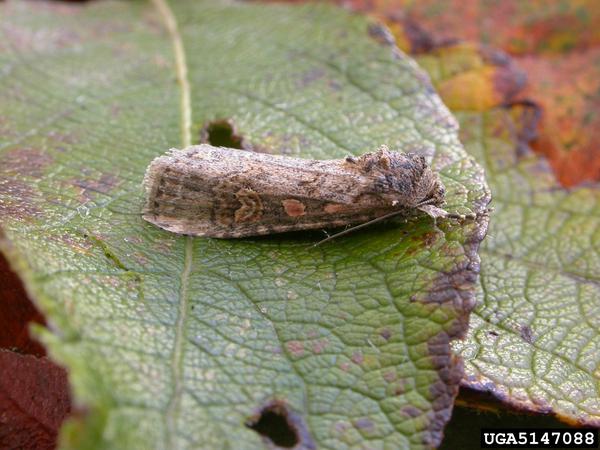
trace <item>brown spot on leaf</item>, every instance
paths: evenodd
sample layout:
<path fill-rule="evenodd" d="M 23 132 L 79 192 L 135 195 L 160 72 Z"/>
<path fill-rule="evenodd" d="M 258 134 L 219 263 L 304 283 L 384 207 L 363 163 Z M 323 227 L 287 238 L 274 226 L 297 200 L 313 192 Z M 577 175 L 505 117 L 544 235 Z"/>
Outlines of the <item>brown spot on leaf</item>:
<path fill-rule="evenodd" d="M 275 346 L 270 347 L 270 350 L 275 354 L 281 354 L 282 352 L 282 348 L 279 346 L 275 345 Z"/>
<path fill-rule="evenodd" d="M 341 91 L 342 89 L 342 84 L 336 80 L 329 80 L 328 83 L 329 88 L 333 91 Z"/>
<path fill-rule="evenodd" d="M 19 220 L 27 220 L 41 217 L 43 213 L 36 204 L 40 196 L 39 192 L 25 182 L 17 179 L 5 179 L 0 181 L 0 216 L 13 218 Z"/>
<path fill-rule="evenodd" d="M 298 155 L 299 149 L 310 147 L 312 144 L 311 140 L 304 134 L 292 133 L 275 133 L 270 131 L 263 134 L 260 139 L 261 145 L 254 150 L 266 153 L 286 155 Z"/>
<path fill-rule="evenodd" d="M 340 365 L 339 364 L 341 370 L 347 373 L 350 368 L 350 364 L 347 362 L 341 362 Z"/>
<path fill-rule="evenodd" d="M 132 255 L 136 262 L 141 265 L 144 266 L 147 264 L 148 264 L 149 260 L 147 256 L 141 252 L 134 252 L 133 255 Z"/>
<path fill-rule="evenodd" d="M 295 341 L 290 341 L 285 344 L 288 351 L 295 357 L 301 357 L 304 353 L 304 345 L 302 341 L 301 341 L 293 340 Z"/>
<path fill-rule="evenodd" d="M 533 344 L 535 340 L 533 334 L 531 327 L 527 325 L 523 325 L 520 329 L 520 335 L 523 340 L 530 344 Z"/>
<path fill-rule="evenodd" d="M 410 245 L 406 251 L 406 254 L 410 256 L 417 253 L 421 251 L 423 247 L 430 248 L 444 235 L 439 232 L 434 231 L 430 231 L 425 233 L 413 236 L 410 240 L 418 244 L 416 245 Z"/>
<path fill-rule="evenodd" d="M 384 380 L 388 382 L 388 383 L 393 381 L 396 379 L 397 375 L 395 371 L 393 370 L 388 370 L 390 371 L 386 371 L 383 375 Z"/>
<path fill-rule="evenodd" d="M 385 328 L 380 331 L 380 336 L 383 338 L 387 341 L 391 338 L 392 334 L 391 330 L 389 328 Z"/>
<path fill-rule="evenodd" d="M 153 241 L 152 247 L 154 250 L 162 254 L 169 254 L 172 250 L 173 245 L 173 241 L 171 240 L 167 240 L 161 239 L 163 240 L 158 240 L 154 242 Z"/>
<path fill-rule="evenodd" d="M 136 236 L 135 235 L 131 236 L 127 236 L 123 238 L 125 242 L 136 244 L 140 244 L 144 241 L 143 240 L 140 236 Z"/>
<path fill-rule="evenodd" d="M 302 72 L 300 79 L 298 82 L 298 87 L 303 88 L 307 87 L 316 81 L 323 78 L 326 74 L 325 70 L 321 67 L 315 67 Z"/>
<path fill-rule="evenodd" d="M 361 365 L 364 361 L 364 357 L 361 351 L 355 351 L 352 356 L 351 359 L 355 364 Z"/>
<path fill-rule="evenodd" d="M 432 231 L 419 236 L 418 238 L 424 245 L 424 246 L 429 248 L 430 247 L 441 237 L 440 233 L 433 231 Z"/>
<path fill-rule="evenodd" d="M 400 379 L 394 384 L 393 392 L 395 396 L 403 395 L 406 391 L 405 383 L 404 380 Z"/>
<path fill-rule="evenodd" d="M 362 418 L 355 420 L 353 423 L 356 428 L 367 431 L 373 431 L 375 427 L 374 423 L 371 420 L 367 418 Z"/>
<path fill-rule="evenodd" d="M 65 146 L 60 144 L 66 144 L 72 145 L 77 141 L 76 137 L 71 133 L 64 132 L 60 132 L 56 130 L 52 130 L 48 132 L 47 136 L 52 139 L 55 143 L 59 144 L 56 148 L 56 150 L 63 152 L 66 150 Z"/>
<path fill-rule="evenodd" d="M 402 407 L 400 411 L 403 415 L 413 418 L 418 417 L 423 414 L 423 411 L 422 411 L 414 406 L 410 405 L 409 405 Z"/>
<path fill-rule="evenodd" d="M 75 251 L 79 253 L 85 254 L 89 254 L 93 247 L 92 242 L 87 239 L 75 234 L 69 233 L 64 233 L 59 236 L 51 239 L 57 240 L 66 245 Z"/>
<path fill-rule="evenodd" d="M 337 432 L 341 434 L 345 433 L 348 429 L 349 428 L 349 424 L 345 422 L 339 421 L 335 423 L 334 427 L 336 431 Z"/>
<path fill-rule="evenodd" d="M 302 216 L 306 214 L 305 209 L 305 205 L 301 202 L 297 200 L 293 199 L 287 199 L 282 201 L 282 204 L 287 215 L 291 217 L 297 217 Z"/>
<path fill-rule="evenodd" d="M 107 194 L 119 184 L 120 180 L 115 176 L 111 174 L 103 174 L 97 179 L 92 179 L 88 178 L 82 179 L 76 179 L 71 182 L 72 185 L 80 188 L 79 199 L 82 203 L 86 203 L 94 198 L 96 194 Z"/>
<path fill-rule="evenodd" d="M 326 339 L 320 339 L 313 342 L 313 351 L 315 354 L 319 354 L 323 352 L 326 348 L 328 344 L 328 340 Z"/>
<path fill-rule="evenodd" d="M 8 151 L 0 157 L 0 166 L 5 172 L 27 177 L 38 178 L 42 177 L 48 165 L 53 162 L 53 158 L 46 153 L 30 147 L 16 148 Z"/>

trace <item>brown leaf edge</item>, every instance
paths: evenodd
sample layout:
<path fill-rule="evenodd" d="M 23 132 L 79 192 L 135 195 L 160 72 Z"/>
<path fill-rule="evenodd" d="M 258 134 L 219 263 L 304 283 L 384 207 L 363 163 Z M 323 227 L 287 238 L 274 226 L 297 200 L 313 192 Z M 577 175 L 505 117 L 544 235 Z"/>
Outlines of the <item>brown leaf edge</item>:
<path fill-rule="evenodd" d="M 0 449 L 24 449 L 49 450 L 55 448 L 57 436 L 62 422 L 71 410 L 69 389 L 66 371 L 44 357 L 39 358 L 32 355 L 24 355 L 6 350 L 0 350 Z"/>
<path fill-rule="evenodd" d="M 45 325 L 45 319 L 30 300 L 20 279 L 11 269 L 6 259 L 0 252 L 0 349 L 6 349 L 20 353 L 42 357 L 46 355 L 44 347 L 32 337 L 29 331 L 29 322 Z"/>
<path fill-rule="evenodd" d="M 539 103 L 534 100 L 522 97 L 522 93 L 527 90 L 527 84 L 522 78 L 523 71 L 513 59 L 500 50 L 476 44 L 467 43 L 477 53 L 483 55 L 486 62 L 504 69 L 502 72 L 505 83 L 494 83 L 498 101 L 487 110 L 506 110 L 505 120 L 497 125 L 497 133 L 508 137 L 512 142 L 516 159 L 528 153 L 533 152 L 540 158 L 540 169 L 556 175 L 543 153 L 536 148 L 543 130 L 540 125 L 543 118 L 543 110 Z M 573 418 L 559 414 L 548 404 L 539 400 L 534 403 L 516 399 L 497 391 L 492 383 L 483 381 L 476 376 L 462 379 L 460 392 L 456 400 L 457 404 L 471 408 L 498 412 L 503 410 L 529 415 L 533 414 L 550 415 L 567 424 L 574 426 L 600 426 L 600 421 L 582 422 Z M 418 54 L 434 54 L 441 49 L 466 44 L 458 39 L 441 40 L 424 29 L 417 23 L 400 15 L 392 18 L 395 26 L 404 29 L 403 34 L 407 39 L 411 53 Z M 469 130 L 461 129 L 461 135 L 468 135 Z M 557 189 L 561 188 L 560 180 L 557 178 Z M 469 139 L 461 136 L 463 142 Z M 495 55 L 492 59 L 485 55 Z M 386 18 L 379 18 L 385 22 Z"/>
<path fill-rule="evenodd" d="M 18 259 L 0 227 L 0 315 L 3 327 L 0 331 L 0 449 L 22 449 L 43 450 L 56 448 L 61 426 L 73 411 L 67 371 L 45 356 L 46 352 L 44 346 L 37 341 L 31 329 L 32 324 L 41 327 L 46 326 L 46 320 L 36 307 L 15 267 L 10 262 Z"/>
<path fill-rule="evenodd" d="M 437 448 L 443 440 L 445 426 L 449 422 L 464 374 L 464 367 L 462 358 L 453 352 L 450 344 L 452 340 L 464 338 L 468 330 L 470 314 L 476 305 L 475 292 L 480 266 L 480 259 L 478 253 L 479 246 L 486 234 L 490 216 L 484 213 L 479 215 L 473 223 L 464 245 L 466 260 L 452 271 L 439 274 L 434 281 L 433 286 L 424 299 L 418 300 L 427 303 L 434 303 L 442 307 L 449 307 L 458 312 L 457 317 L 450 325 L 447 330 L 439 332 L 428 344 L 429 355 L 433 360 L 435 368 L 440 375 L 440 380 L 431 386 L 430 391 L 434 400 L 433 411 L 428 414 L 430 425 L 424 443 L 428 447 Z"/>
<path fill-rule="evenodd" d="M 559 413 L 543 399 L 525 400 L 518 399 L 497 390 L 495 384 L 482 378 L 478 375 L 472 375 L 463 379 L 461 383 L 461 392 L 457 400 L 458 405 L 485 410 L 494 410 L 498 411 L 509 407 L 514 411 L 525 415 L 535 414 L 552 416 L 564 423 L 572 426 L 587 427 L 600 427 L 600 420 L 581 420 Z M 494 124 L 498 135 L 506 136 L 513 144 L 516 160 L 531 152 L 531 144 L 535 141 L 541 114 L 539 107 L 535 102 L 523 101 L 518 101 L 500 107 L 505 113 L 500 121 Z M 555 175 L 548 161 L 542 156 L 538 156 L 539 163 L 536 167 L 537 171 Z M 523 339 L 527 341 L 531 338 L 529 329 L 525 328 L 521 331 Z M 568 189 L 561 186 L 555 176 L 557 190 Z"/>

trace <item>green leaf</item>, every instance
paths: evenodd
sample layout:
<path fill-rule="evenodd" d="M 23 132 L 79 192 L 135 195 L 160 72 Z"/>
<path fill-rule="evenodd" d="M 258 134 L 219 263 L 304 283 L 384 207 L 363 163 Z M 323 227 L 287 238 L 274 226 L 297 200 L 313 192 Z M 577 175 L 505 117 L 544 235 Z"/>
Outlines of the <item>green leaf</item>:
<path fill-rule="evenodd" d="M 558 185 L 546 161 L 527 151 L 519 140 L 528 125 L 531 108 L 517 105 L 509 109 L 498 108 L 485 113 L 459 113 L 463 138 L 468 151 L 484 164 L 493 194 L 493 212 L 488 235 L 481 249 L 481 271 L 478 297 L 479 305 L 472 316 L 467 340 L 453 343 L 453 348 L 465 358 L 465 386 L 489 392 L 520 409 L 553 414 L 568 422 L 599 426 L 600 419 L 600 193 L 595 185 L 567 190 Z"/>
<path fill-rule="evenodd" d="M 375 227 L 315 248 L 311 245 L 323 235 L 312 233 L 237 240 L 193 239 L 170 234 L 141 220 L 142 180 L 147 163 L 170 148 L 199 142 L 202 127 L 211 120 L 228 119 L 253 149 L 319 158 L 336 158 L 372 150 L 383 144 L 429 155 L 448 189 L 449 210 L 480 213 L 490 199 L 481 168 L 466 154 L 458 141 L 456 123 L 414 63 L 377 38 L 385 37 L 381 30 L 370 37 L 367 20 L 327 6 L 299 7 L 181 1 L 171 6 L 157 0 L 155 4 L 107 1 L 80 5 L 53 3 L 2 2 L 0 125 L 3 138 L 0 153 L 0 212 L 3 249 L 49 321 L 51 331 L 39 331 L 54 358 L 68 368 L 75 398 L 88 412 L 63 430 L 62 446 L 76 448 L 265 448 L 266 439 L 244 424 L 272 420 L 266 434 L 278 433 L 287 446 L 332 448 L 425 448 L 437 445 L 452 408 L 462 370 L 448 343 L 465 330 L 478 259 L 475 252 L 486 226 L 485 218 L 462 223 L 418 217 L 404 223 Z"/>

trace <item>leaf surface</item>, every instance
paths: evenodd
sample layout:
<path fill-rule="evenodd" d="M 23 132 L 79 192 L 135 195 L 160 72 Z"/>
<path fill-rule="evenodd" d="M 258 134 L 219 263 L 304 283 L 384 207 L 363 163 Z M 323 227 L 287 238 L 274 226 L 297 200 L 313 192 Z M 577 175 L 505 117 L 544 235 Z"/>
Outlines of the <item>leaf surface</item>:
<path fill-rule="evenodd" d="M 485 217 L 471 222 L 432 221 L 425 217 L 360 232 L 315 249 L 310 245 L 323 236 L 309 233 L 238 240 L 197 239 L 169 234 L 141 220 L 141 183 L 147 163 L 170 148 L 197 143 L 207 122 L 226 119 L 254 150 L 316 158 L 337 158 L 372 150 L 381 144 L 425 154 L 441 174 L 448 191 L 448 209 L 460 212 L 482 212 L 490 197 L 480 168 L 464 151 L 458 141 L 456 124 L 415 63 L 370 36 L 367 20 L 324 6 L 297 7 L 189 2 L 146 4 L 108 1 L 82 5 L 3 2 L 2 79 L 1 84 L 0 205 L 3 249 L 45 315 L 52 331 L 40 331 L 53 357 L 68 369 L 76 400 L 89 411 L 84 421 L 72 421 L 62 434 L 64 448 L 263 448 L 269 441 L 247 426 L 267 415 L 283 418 L 276 427 L 296 448 L 363 448 L 365 443 L 378 448 L 425 448 L 438 445 L 462 376 L 459 362 L 450 353 L 449 340 L 463 333 L 472 304 L 472 289 L 478 261 L 475 251 L 486 227 Z"/>
<path fill-rule="evenodd" d="M 597 318 L 600 307 L 600 293 L 598 289 L 600 194 L 597 184 L 569 189 L 563 188 L 597 176 L 596 138 L 598 78 L 592 75 L 597 69 L 597 39 L 598 7 L 594 2 L 502 2 L 498 3 L 425 1 L 408 3 L 400 0 L 390 3 L 353 1 L 353 5 L 382 18 L 391 28 L 399 46 L 414 53 L 419 64 L 426 69 L 447 105 L 456 113 L 461 124 L 461 138 L 470 154 L 483 164 L 492 189 L 493 203 L 490 231 L 481 250 L 482 269 L 477 297 L 480 304 L 472 317 L 467 339 L 452 345 L 467 361 L 464 386 L 490 393 L 518 409 L 555 414 L 565 422 L 597 426 L 600 422 L 600 323 Z M 496 49 L 471 42 L 456 42 L 456 38 L 474 39 L 493 44 L 517 55 L 512 59 Z M 531 154 L 528 144 L 535 138 L 535 148 L 549 157 L 549 163 Z M 503 106 L 525 95 L 535 99 Z M 529 79 L 525 91 L 515 92 L 523 87 L 523 68 Z M 399 6 L 404 6 L 403 14 L 397 14 Z M 432 34 L 425 31 L 422 26 L 436 31 Z M 542 107 L 542 123 L 538 106 Z"/>
<path fill-rule="evenodd" d="M 459 113 L 466 147 L 486 168 L 494 199 L 489 234 L 481 248 L 480 288 L 477 296 L 479 305 L 472 316 L 467 339 L 452 346 L 465 358 L 465 385 L 480 390 L 491 392 L 498 397 L 522 409 L 554 414 L 569 422 L 593 425 L 600 424 L 600 307 L 600 193 L 596 187 L 583 187 L 567 190 L 558 185 L 547 162 L 518 145 L 522 125 L 527 123 L 531 108 L 516 105 L 509 109 L 499 108 L 480 114 Z"/>
<path fill-rule="evenodd" d="M 452 106 L 461 124 L 461 138 L 468 152 L 484 165 L 493 196 L 493 209 L 489 233 L 481 249 L 480 288 L 477 295 L 479 305 L 472 316 L 467 339 L 452 345 L 466 361 L 465 386 L 491 393 L 507 403 L 524 410 L 555 414 L 566 422 L 597 426 L 600 422 L 600 323 L 596 318 L 600 309 L 598 282 L 600 246 L 598 242 L 600 192 L 597 185 L 566 189 L 561 186 L 548 163 L 531 152 L 528 144 L 536 134 L 540 110 L 531 102 L 518 102 L 506 107 L 497 107 L 477 112 L 466 112 L 458 103 Z M 455 82 L 478 65 L 475 58 L 465 59 L 465 51 L 449 51 L 442 49 L 417 56 L 417 61 L 427 69 L 436 85 L 446 78 L 449 66 L 456 68 Z M 560 84 L 543 84 L 534 73 L 528 92 L 533 93 L 552 85 L 561 93 Z M 576 103 L 591 100 L 584 92 L 588 83 L 581 83 L 581 95 L 562 97 Z M 548 142 L 548 121 L 539 130 L 542 136 L 538 142 Z M 555 174 L 563 182 L 566 166 Z M 576 70 L 577 77 L 588 79 L 587 72 Z M 578 148 L 574 153 L 592 154 L 584 148 Z M 575 167 L 571 172 L 571 181 L 578 177 Z M 462 44 L 457 49 L 468 50 L 472 45 Z M 578 166 L 578 156 L 574 156 L 573 165 Z M 457 84 L 457 93 L 466 88 Z M 531 65 L 526 64 L 527 72 L 531 74 Z M 507 68 L 515 64 L 505 60 Z M 584 133 L 582 141 L 591 137 Z M 541 103 L 553 101 L 546 98 Z"/>

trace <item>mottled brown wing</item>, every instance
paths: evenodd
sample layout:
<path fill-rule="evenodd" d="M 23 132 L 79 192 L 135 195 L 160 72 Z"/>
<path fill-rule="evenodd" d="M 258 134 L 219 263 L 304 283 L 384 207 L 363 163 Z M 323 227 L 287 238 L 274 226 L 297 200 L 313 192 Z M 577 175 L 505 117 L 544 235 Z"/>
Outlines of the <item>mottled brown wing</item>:
<path fill-rule="evenodd" d="M 144 219 L 169 231 L 184 234 L 222 238 L 242 237 L 300 230 L 330 228 L 361 223 L 390 212 L 390 208 L 372 190 L 372 180 L 342 161 L 315 161 L 281 157 L 206 146 L 195 146 L 158 158 L 149 167 L 145 180 L 147 203 L 143 215 Z"/>

